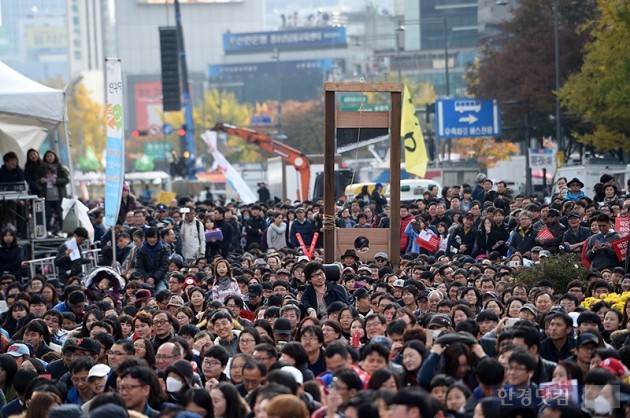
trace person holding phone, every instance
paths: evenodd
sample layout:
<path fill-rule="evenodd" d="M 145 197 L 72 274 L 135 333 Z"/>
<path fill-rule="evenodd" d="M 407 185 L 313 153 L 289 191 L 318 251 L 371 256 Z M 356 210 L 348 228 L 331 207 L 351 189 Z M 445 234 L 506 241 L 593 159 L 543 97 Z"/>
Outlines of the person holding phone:
<path fill-rule="evenodd" d="M 587 248 L 586 257 L 591 263 L 591 269 L 601 271 L 606 268 L 611 269 L 621 265 L 611 243 L 621 238 L 620 234 L 610 228 L 611 220 L 609 216 L 605 214 L 600 214 L 597 218 L 597 224 L 599 229 L 598 233 L 593 235 L 588 241 Z"/>

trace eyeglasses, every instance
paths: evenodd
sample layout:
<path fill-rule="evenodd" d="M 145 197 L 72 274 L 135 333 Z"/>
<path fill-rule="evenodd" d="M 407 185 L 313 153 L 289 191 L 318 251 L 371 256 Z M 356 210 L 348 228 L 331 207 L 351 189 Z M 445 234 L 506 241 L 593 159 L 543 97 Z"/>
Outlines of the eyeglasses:
<path fill-rule="evenodd" d="M 307 342 L 310 341 L 314 341 L 318 340 L 318 338 L 314 336 L 302 336 L 300 340 L 303 341 Z"/>
<path fill-rule="evenodd" d="M 146 386 L 147 385 L 138 384 L 140 385 L 127 385 L 119 386 L 118 388 L 119 392 L 128 392 L 134 389 Z"/>
<path fill-rule="evenodd" d="M 165 355 L 159 354 L 161 355 L 157 355 L 154 357 L 158 360 L 162 360 L 169 359 L 177 357 L 177 355 Z"/>
<path fill-rule="evenodd" d="M 206 365 L 213 367 L 216 366 L 220 366 L 221 364 L 221 362 L 216 360 L 205 360 L 204 359 L 203 364 Z"/>
<path fill-rule="evenodd" d="M 271 359 L 273 357 L 267 356 L 269 357 L 253 357 L 255 361 L 266 361 Z"/>
<path fill-rule="evenodd" d="M 242 338 L 238 341 L 245 343 L 254 343 L 256 342 L 255 339 L 246 338 Z"/>
<path fill-rule="evenodd" d="M 88 378 L 86 377 L 71 377 L 71 380 L 73 384 L 80 383 L 84 383 L 88 381 Z"/>
<path fill-rule="evenodd" d="M 527 370 L 528 369 L 524 366 L 509 366 L 507 370 L 509 372 L 522 372 Z"/>
<path fill-rule="evenodd" d="M 166 324 L 170 322 L 169 321 L 165 319 L 166 320 L 155 320 L 153 321 L 154 325 L 157 325 L 161 326 Z"/>

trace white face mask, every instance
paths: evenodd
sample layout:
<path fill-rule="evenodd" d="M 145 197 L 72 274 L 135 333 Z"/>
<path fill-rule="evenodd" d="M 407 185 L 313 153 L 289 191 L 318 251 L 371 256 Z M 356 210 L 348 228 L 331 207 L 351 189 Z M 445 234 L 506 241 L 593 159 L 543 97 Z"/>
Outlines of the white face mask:
<path fill-rule="evenodd" d="M 180 392 L 184 385 L 184 383 L 177 379 L 173 377 L 167 377 L 166 382 L 166 386 L 167 392 L 171 393 L 175 393 Z"/>

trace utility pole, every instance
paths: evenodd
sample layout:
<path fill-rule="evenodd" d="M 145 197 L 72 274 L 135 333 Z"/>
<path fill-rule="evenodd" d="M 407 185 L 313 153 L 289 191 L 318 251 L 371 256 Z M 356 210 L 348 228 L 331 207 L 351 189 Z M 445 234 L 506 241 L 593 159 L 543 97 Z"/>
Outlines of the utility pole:
<path fill-rule="evenodd" d="M 186 57 L 180 9 L 179 0 L 174 0 L 176 26 L 178 37 L 178 48 L 180 63 L 181 78 L 182 98 L 182 106 L 184 110 L 186 129 L 186 144 L 189 154 L 187 163 L 188 179 L 195 179 L 194 165 L 195 159 L 194 126 L 190 89 L 188 77 Z"/>

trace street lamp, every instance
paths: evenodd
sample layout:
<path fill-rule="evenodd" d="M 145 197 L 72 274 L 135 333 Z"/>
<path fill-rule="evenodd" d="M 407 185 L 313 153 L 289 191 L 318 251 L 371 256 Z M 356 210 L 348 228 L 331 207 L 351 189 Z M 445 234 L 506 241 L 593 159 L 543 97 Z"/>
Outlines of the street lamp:
<path fill-rule="evenodd" d="M 396 42 L 397 40 L 397 56 L 399 56 L 398 33 L 405 31 L 405 24 L 434 24 L 441 23 L 443 24 L 444 62 L 446 96 L 450 96 L 450 88 L 449 65 L 448 33 L 448 22 L 446 17 L 441 18 L 431 18 L 415 20 L 399 21 L 399 25 L 396 29 L 397 33 Z M 401 77 L 400 74 L 400 66 L 399 69 L 399 81 Z"/>
<path fill-rule="evenodd" d="M 558 148 L 561 152 L 563 149 L 563 143 L 561 122 L 560 101 L 559 95 L 560 85 L 560 57 L 559 34 L 559 21 L 558 0 L 553 0 L 554 28 L 554 41 L 555 63 L 555 99 L 556 135 L 558 144 Z"/>
<path fill-rule="evenodd" d="M 283 135 L 282 118 L 282 103 L 281 105 L 282 97 L 282 81 L 280 77 L 280 54 L 278 48 L 274 48 L 274 53 L 271 58 L 276 60 L 276 77 L 278 85 L 278 92 L 277 115 L 277 122 L 278 136 Z"/>
<path fill-rule="evenodd" d="M 400 37 L 405 35 L 404 34 L 405 28 L 401 21 L 399 21 L 398 26 L 395 30 L 396 34 L 396 54 L 398 77 L 398 82 L 402 82 L 401 66 L 400 53 L 401 45 L 401 41 Z"/>
<path fill-rule="evenodd" d="M 561 121 L 561 110 L 559 94 L 560 87 L 560 56 L 559 33 L 559 7 L 558 0 L 552 0 L 552 4 L 554 24 L 553 31 L 554 29 L 554 59 L 555 69 L 554 67 L 555 75 L 555 112 L 556 134 L 556 139 L 558 143 L 558 150 L 563 150 L 563 139 Z M 508 5 L 508 0 L 497 0 L 496 5 L 504 6 Z"/>

